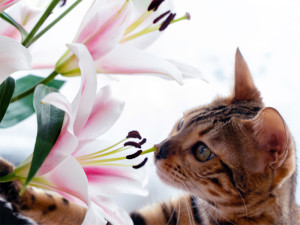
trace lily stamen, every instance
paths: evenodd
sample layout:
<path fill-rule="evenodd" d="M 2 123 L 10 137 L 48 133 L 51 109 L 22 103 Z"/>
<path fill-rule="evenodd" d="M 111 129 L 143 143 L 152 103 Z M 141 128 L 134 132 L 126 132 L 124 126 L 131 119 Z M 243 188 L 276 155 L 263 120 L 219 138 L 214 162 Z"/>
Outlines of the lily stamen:
<path fill-rule="evenodd" d="M 158 30 L 160 31 L 164 31 L 170 24 L 183 20 L 188 20 L 190 19 L 190 15 L 191 14 L 187 13 L 183 16 L 179 18 L 174 20 L 175 15 L 176 15 L 175 13 L 171 13 L 164 22 L 160 24 L 156 23 L 156 24 L 153 23 L 146 27 L 142 30 L 136 33 L 126 36 L 121 39 L 120 43 L 123 43 L 134 39 L 144 35 Z"/>
<path fill-rule="evenodd" d="M 141 148 L 141 145 L 139 143 L 132 141 L 130 141 L 125 143 L 124 142 L 124 146 L 132 146 L 136 148 Z"/>
<path fill-rule="evenodd" d="M 136 153 L 129 155 L 126 156 L 126 159 L 133 159 L 138 157 L 142 152 L 142 150 L 138 150 Z"/>
<path fill-rule="evenodd" d="M 153 24 L 156 24 L 158 22 L 172 11 L 169 10 L 159 16 L 155 19 L 153 20 Z"/>
<path fill-rule="evenodd" d="M 171 13 L 167 18 L 161 25 L 159 29 L 159 31 L 162 31 L 166 29 L 170 24 L 175 17 L 176 15 L 176 13 Z"/>
<path fill-rule="evenodd" d="M 142 138 L 138 131 L 130 131 L 127 136 L 126 138 L 133 138 L 142 139 Z"/>
<path fill-rule="evenodd" d="M 143 154 L 149 153 L 154 151 L 153 148 L 149 149 L 144 152 L 144 151 L 140 149 L 134 153 L 132 154 L 128 154 L 125 156 L 110 158 L 108 157 L 117 154 L 121 152 L 128 152 L 128 150 L 134 147 L 137 148 L 141 148 L 142 145 L 146 143 L 146 138 L 142 138 L 138 131 L 132 131 L 130 132 L 129 132 L 126 138 L 111 146 L 103 150 L 98 151 L 94 153 L 80 156 L 76 158 L 79 163 L 84 166 L 94 166 L 113 165 L 126 166 L 130 166 L 137 169 L 138 168 L 142 167 L 147 161 L 147 159 L 144 159 L 141 163 L 137 165 L 118 163 L 110 163 L 112 162 L 124 160 L 130 160 L 138 157 Z M 140 139 L 142 140 L 140 142 L 130 141 L 126 141 L 131 138 Z M 123 143 L 124 143 L 123 146 L 118 146 Z"/>
<path fill-rule="evenodd" d="M 148 9 L 148 11 L 156 11 L 158 9 L 162 2 L 164 2 L 164 0 L 154 0 L 149 4 Z"/>
<path fill-rule="evenodd" d="M 141 146 L 146 143 L 147 139 L 146 138 L 142 138 L 144 139 L 138 143 L 141 145 Z"/>
<path fill-rule="evenodd" d="M 132 166 L 134 169 L 138 169 L 144 166 L 148 160 L 147 156 L 140 164 Z"/>

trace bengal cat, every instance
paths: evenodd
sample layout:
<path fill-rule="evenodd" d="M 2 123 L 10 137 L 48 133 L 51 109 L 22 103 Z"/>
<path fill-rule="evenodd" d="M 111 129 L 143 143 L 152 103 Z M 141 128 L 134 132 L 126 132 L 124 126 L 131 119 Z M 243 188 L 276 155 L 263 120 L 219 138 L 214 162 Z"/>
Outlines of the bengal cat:
<path fill-rule="evenodd" d="M 248 67 L 239 50 L 237 50 L 235 61 L 235 83 L 232 95 L 225 98 L 217 98 L 210 104 L 186 112 L 174 127 L 169 138 L 156 146 L 157 150 L 154 157 L 157 173 L 161 180 L 170 185 L 185 190 L 188 194 L 169 202 L 146 207 L 131 214 L 135 224 L 144 225 L 174 225 L 178 224 L 219 225 L 300 225 L 300 209 L 295 200 L 296 170 L 296 160 L 294 143 L 288 127 L 279 113 L 276 109 L 264 106 L 259 92 L 254 84 Z"/>
<path fill-rule="evenodd" d="M 154 156 L 158 176 L 166 183 L 186 191 L 188 194 L 170 201 L 143 208 L 130 214 L 135 224 L 140 225 L 160 225 L 173 224 L 186 225 L 190 224 L 201 225 L 300 225 L 300 210 L 295 201 L 296 169 L 296 160 L 294 142 L 286 124 L 278 111 L 273 108 L 264 106 L 259 92 L 254 84 L 247 65 L 238 49 L 235 60 L 235 83 L 232 95 L 225 98 L 217 98 L 210 104 L 189 111 L 177 122 L 168 138 L 156 146 L 157 150 Z M 65 224 L 70 225 L 81 224 L 85 214 L 85 209 L 78 206 L 57 195 L 42 192 L 28 187 L 25 193 L 21 198 L 18 194 L 21 185 L 16 182 L 0 183 L 0 193 L 7 201 L 11 202 L 13 210 L 4 217 L 19 214 L 24 215 L 43 225 Z M 0 159 L 0 176 L 9 173 L 14 168 L 7 162 Z M 27 222 L 16 222 L 16 224 L 27 224 Z M 15 218 L 16 221 L 25 220 Z"/>

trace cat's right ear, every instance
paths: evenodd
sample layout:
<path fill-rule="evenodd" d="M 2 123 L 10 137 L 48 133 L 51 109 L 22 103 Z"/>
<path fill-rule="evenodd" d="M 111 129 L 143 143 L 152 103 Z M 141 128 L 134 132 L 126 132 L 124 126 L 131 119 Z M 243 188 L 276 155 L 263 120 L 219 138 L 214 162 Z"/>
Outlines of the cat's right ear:
<path fill-rule="evenodd" d="M 260 93 L 255 86 L 249 69 L 246 62 L 243 57 L 239 49 L 240 48 L 237 48 L 235 58 L 235 79 L 233 97 L 233 101 L 249 101 L 262 102 L 261 98 Z"/>

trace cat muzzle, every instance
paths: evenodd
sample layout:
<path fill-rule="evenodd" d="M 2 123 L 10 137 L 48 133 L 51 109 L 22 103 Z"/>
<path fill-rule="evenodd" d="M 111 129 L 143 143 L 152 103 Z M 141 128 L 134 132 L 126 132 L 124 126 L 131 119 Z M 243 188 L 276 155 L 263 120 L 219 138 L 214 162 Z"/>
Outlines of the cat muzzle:
<path fill-rule="evenodd" d="M 156 150 L 155 154 L 155 158 L 156 160 L 165 159 L 168 157 L 169 149 L 170 144 L 169 141 L 164 141 L 166 142 L 163 142 L 155 146 L 157 150 Z"/>

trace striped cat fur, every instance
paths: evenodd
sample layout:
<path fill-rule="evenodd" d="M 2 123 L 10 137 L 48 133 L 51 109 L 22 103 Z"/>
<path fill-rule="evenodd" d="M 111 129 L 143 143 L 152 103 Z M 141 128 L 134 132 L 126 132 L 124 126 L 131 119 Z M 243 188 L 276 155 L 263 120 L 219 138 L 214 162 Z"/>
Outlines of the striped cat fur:
<path fill-rule="evenodd" d="M 235 61 L 235 83 L 232 95 L 225 98 L 217 98 L 210 104 L 186 112 L 174 127 L 169 137 L 157 146 L 155 161 L 158 176 L 167 184 L 183 190 L 190 194 L 165 202 L 143 208 L 130 214 L 135 224 L 142 225 L 184 225 L 188 224 L 205 225 L 300 225 L 300 210 L 295 200 L 296 171 L 294 142 L 286 124 L 278 111 L 273 108 L 264 106 L 259 92 L 254 84 L 248 67 L 239 50 L 237 50 Z"/>
<path fill-rule="evenodd" d="M 210 104 L 196 108 L 185 113 L 183 117 L 176 123 L 169 137 L 161 143 L 157 145 L 154 157 L 158 175 L 165 183 L 186 191 L 187 194 L 169 201 L 147 206 L 130 214 L 135 225 L 281 225 L 300 225 L 300 210 L 295 201 L 296 173 L 296 160 L 294 142 L 287 126 L 280 114 L 273 108 L 264 106 L 259 92 L 254 84 L 248 67 L 239 50 L 237 49 L 235 63 L 235 83 L 233 92 L 231 96 L 224 98 L 219 97 Z M 81 225 L 87 210 L 57 195 L 28 187 L 22 196 L 17 195 L 22 185 L 16 181 L 7 183 L 0 183 L 0 195 L 11 205 L 7 208 L 4 203 L 0 202 L 0 224 L 31 224 L 52 225 Z M 0 177 L 9 173 L 13 170 L 13 165 L 4 160 L 0 159 Z M 26 220 L 24 216 L 31 219 Z"/>

